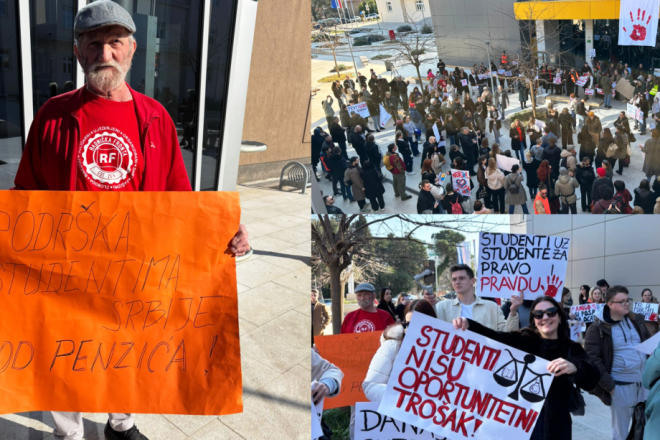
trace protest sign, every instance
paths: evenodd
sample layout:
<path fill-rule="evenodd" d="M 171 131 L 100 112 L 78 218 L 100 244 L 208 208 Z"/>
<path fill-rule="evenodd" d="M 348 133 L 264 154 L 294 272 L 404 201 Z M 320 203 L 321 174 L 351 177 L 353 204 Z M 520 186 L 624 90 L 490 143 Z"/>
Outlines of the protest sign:
<path fill-rule="evenodd" d="M 367 400 L 362 389 L 362 383 L 366 376 L 370 362 L 380 345 L 380 338 L 382 331 L 322 336 L 318 336 L 314 338 L 316 346 L 321 357 L 341 369 L 344 374 L 340 392 L 336 397 L 325 400 L 324 409 L 329 409 L 353 405 L 357 402 Z"/>
<path fill-rule="evenodd" d="M 575 305 L 570 307 L 570 313 L 574 315 L 574 319 L 581 322 L 593 322 L 597 311 L 603 308 L 604 304 L 586 303 L 588 304 Z"/>
<path fill-rule="evenodd" d="M 439 185 L 443 185 L 447 178 L 447 173 L 443 172 L 439 175 L 438 176 L 438 181 Z"/>
<path fill-rule="evenodd" d="M 470 182 L 469 171 L 466 171 L 451 169 L 452 180 L 454 189 L 455 192 L 462 195 L 466 197 L 470 197 L 471 190 L 470 186 Z"/>
<path fill-rule="evenodd" d="M 644 316 L 645 321 L 658 322 L 658 309 L 659 303 L 649 303 L 635 302 L 632 309 L 633 313 L 639 314 Z"/>
<path fill-rule="evenodd" d="M 612 97 L 616 97 L 616 90 L 613 89 L 612 92 Z"/>
<path fill-rule="evenodd" d="M 391 116 L 387 111 L 382 105 L 379 105 L 379 114 L 380 124 L 381 128 L 384 128 L 386 124 L 391 118 Z"/>
<path fill-rule="evenodd" d="M 432 432 L 421 429 L 401 421 L 395 420 L 388 416 L 378 413 L 379 402 L 357 402 L 355 412 L 355 440 L 433 440 L 437 438 Z"/>
<path fill-rule="evenodd" d="M 323 431 L 321 425 L 322 416 L 324 405 L 324 399 L 322 399 L 315 405 L 312 399 L 311 404 L 311 438 L 316 439 L 323 436 Z"/>
<path fill-rule="evenodd" d="M 638 345 L 633 348 L 637 349 L 637 350 L 648 355 L 652 355 L 657 348 L 660 343 L 660 333 L 657 334 Z"/>
<path fill-rule="evenodd" d="M 627 79 L 621 79 L 617 81 L 617 84 L 615 88 L 616 91 L 628 99 L 632 99 L 632 98 L 634 94 L 634 88 Z"/>
<path fill-rule="evenodd" d="M 461 80 L 461 85 L 465 87 L 466 86 L 468 85 L 468 80 L 464 79 Z"/>
<path fill-rule="evenodd" d="M 478 75 L 478 79 L 483 80 L 488 78 L 488 76 L 483 74 L 478 74 L 477 77 Z"/>
<path fill-rule="evenodd" d="M 510 158 L 506 156 L 498 154 L 497 153 L 496 158 L 497 164 L 500 169 L 511 172 L 513 164 L 514 165 L 520 165 L 520 161 L 518 159 L 514 158 Z"/>
<path fill-rule="evenodd" d="M 570 322 L 570 336 L 571 340 L 576 341 L 579 339 L 582 325 L 579 321 L 572 321 L 574 322 Z"/>
<path fill-rule="evenodd" d="M 517 61 L 513 61 L 512 63 L 513 65 L 517 65 L 520 63 Z"/>
<path fill-rule="evenodd" d="M 505 72 L 505 70 L 503 69 L 498 69 L 497 72 L 498 74 L 503 75 Z"/>
<path fill-rule="evenodd" d="M 561 77 L 557 76 L 555 76 L 553 80 L 553 83 L 556 84 L 561 84 Z"/>
<path fill-rule="evenodd" d="M 576 82 L 575 81 L 576 85 L 581 86 L 581 87 L 585 85 L 588 79 L 588 77 L 584 76 L 582 77 L 580 77 Z"/>
<path fill-rule="evenodd" d="M 506 71 L 505 73 L 505 77 L 510 77 L 512 76 L 512 72 L 510 71 Z"/>
<path fill-rule="evenodd" d="M 434 123 L 433 127 L 432 127 L 435 138 L 436 136 L 436 140 L 438 143 L 441 138 L 440 133 L 437 126 L 437 122 L 435 123 Z"/>
<path fill-rule="evenodd" d="M 591 58 L 595 58 L 596 56 L 596 49 L 592 48 L 593 49 L 589 49 L 589 57 Z"/>
<path fill-rule="evenodd" d="M 0 387 L 3 391 L 0 413 L 50 410 L 80 412 L 155 413 L 199 415 L 218 415 L 242 412 L 242 387 L 235 261 L 226 249 L 239 227 L 240 211 L 237 192 L 102 192 L 4 191 L 0 192 L 0 293 L 4 299 L 0 314 L 3 330 L 3 343 L 0 349 Z"/>
<path fill-rule="evenodd" d="M 596 88 L 596 93 L 599 94 L 603 94 L 603 90 L 600 88 Z"/>
<path fill-rule="evenodd" d="M 415 312 L 393 366 L 383 398 L 377 411 L 398 420 L 455 440 L 466 438 L 477 440 L 508 439 L 529 439 L 554 376 L 547 372 L 547 361 L 472 332 L 457 330 L 449 323 Z"/>
<path fill-rule="evenodd" d="M 479 243 L 479 277 L 477 285 L 479 296 L 501 298 L 509 298 L 511 294 L 518 295 L 522 290 L 526 300 L 532 300 L 539 296 L 546 295 L 557 298 L 561 298 L 558 294 L 561 290 L 566 272 L 570 242 L 570 238 L 562 237 L 480 232 Z"/>
<path fill-rule="evenodd" d="M 594 95 L 594 90 L 589 88 L 585 89 L 585 95 Z"/>
<path fill-rule="evenodd" d="M 626 112 L 626 116 L 630 118 L 635 118 L 636 116 L 637 107 L 635 105 L 628 103 L 627 105 Z"/>
<path fill-rule="evenodd" d="M 362 103 L 355 104 L 347 107 L 347 109 L 350 116 L 353 113 L 359 114 L 362 118 L 367 118 L 371 116 L 369 111 L 367 107 L 367 103 L 365 102 L 360 102 Z"/>

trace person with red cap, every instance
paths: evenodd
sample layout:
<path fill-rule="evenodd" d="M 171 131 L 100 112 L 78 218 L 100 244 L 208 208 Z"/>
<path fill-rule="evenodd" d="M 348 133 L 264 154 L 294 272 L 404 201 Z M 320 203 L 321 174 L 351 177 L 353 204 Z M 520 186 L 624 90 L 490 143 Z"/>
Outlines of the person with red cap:
<path fill-rule="evenodd" d="M 601 199 L 600 198 L 599 188 L 603 186 L 607 186 L 611 187 L 614 193 L 613 181 L 610 178 L 606 176 L 606 170 L 600 166 L 597 170 L 597 179 L 593 183 L 591 192 L 591 196 L 592 204 Z"/>

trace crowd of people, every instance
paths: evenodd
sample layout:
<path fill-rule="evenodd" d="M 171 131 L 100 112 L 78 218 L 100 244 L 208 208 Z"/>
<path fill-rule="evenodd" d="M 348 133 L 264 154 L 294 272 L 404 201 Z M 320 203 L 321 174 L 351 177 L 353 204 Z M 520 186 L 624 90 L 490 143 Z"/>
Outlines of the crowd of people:
<path fill-rule="evenodd" d="M 434 293 L 432 286 L 425 286 L 419 281 L 428 271 L 414 278 L 424 292 L 419 300 L 404 291 L 394 302 L 390 288 L 382 288 L 378 297 L 374 286 L 368 283 L 359 284 L 355 289 L 359 309 L 346 315 L 341 328 L 342 334 L 382 330 L 381 345 L 373 357 L 362 386 L 368 401 L 378 402 L 382 400 L 392 368 L 413 313 L 418 312 L 453 324 L 456 329 L 469 330 L 550 361 L 547 369 L 554 377 L 530 439 L 572 439 L 572 412 L 574 406 L 569 400 L 576 387 L 595 395 L 610 409 L 612 421 L 612 436 L 614 440 L 625 440 L 631 428 L 646 429 L 644 439 L 651 439 L 660 428 L 660 345 L 650 357 L 633 348 L 657 333 L 657 322 L 652 330 L 642 316 L 629 312 L 632 300 L 626 287 L 619 285 L 610 286 L 606 280 L 598 280 L 595 287 L 580 286 L 579 303 L 603 303 L 584 336 L 584 345 L 571 340 L 569 327 L 572 296 L 569 289 L 564 288 L 559 302 L 551 296 L 541 296 L 533 300 L 525 300 L 522 292 L 499 304 L 491 298 L 479 298 L 474 291 L 476 280 L 473 270 L 468 265 L 458 264 L 449 269 L 453 293 L 447 296 Z M 650 289 L 644 289 L 640 301 L 657 303 Z M 354 409 L 351 413 L 351 439 L 354 438 Z M 637 406 L 646 401 L 646 419 Z M 319 292 L 312 291 L 313 308 Z M 313 333 L 322 335 L 322 328 L 314 328 Z"/>
<path fill-rule="evenodd" d="M 533 117 L 507 122 L 506 112 L 510 105 L 509 94 L 517 92 L 522 108 L 526 108 L 530 93 L 528 82 L 518 77 L 518 64 L 503 53 L 498 66 L 474 65 L 469 73 L 458 67 L 449 72 L 441 59 L 435 73 L 430 69 L 427 75 L 428 86 L 412 86 L 400 76 L 387 81 L 372 70 L 369 80 L 359 72 L 356 84 L 350 77 L 334 83 L 332 89 L 339 107 L 337 116 L 331 95 L 322 102 L 328 126 L 315 128 L 312 138 L 312 164 L 315 172 L 332 182 L 333 195 L 358 204 L 361 212 L 379 212 L 385 207 L 383 196 L 390 183 L 395 197 L 405 201 L 412 197 L 406 188 L 418 188 L 417 213 L 502 213 L 513 213 L 519 204 L 523 213 L 550 214 L 577 214 L 579 200 L 582 213 L 660 213 L 660 131 L 654 128 L 644 144 L 635 144 L 635 130 L 645 136 L 648 119 L 655 126 L 660 119 L 660 97 L 657 93 L 659 80 L 641 66 L 634 70 L 625 65 L 604 62 L 565 70 L 544 64 L 539 67 L 537 79 L 533 82 L 534 94 L 547 93 L 566 96 L 567 105 L 561 109 L 549 104 L 542 120 Z M 590 107 L 594 102 L 584 90 L 602 91 L 603 106 L 610 109 L 612 97 L 630 103 L 640 112 L 635 120 L 622 111 L 610 127 L 606 127 Z M 624 180 L 616 179 L 629 167 L 633 149 L 639 149 L 644 156 L 643 169 L 645 176 L 636 188 L 627 189 Z M 382 109 L 394 123 L 394 135 L 383 154 L 372 132 L 381 130 Z M 470 179 L 470 196 L 455 186 L 451 175 L 446 176 L 450 169 L 468 171 L 470 176 L 476 176 L 477 185 Z M 634 90 L 632 99 L 626 99 L 613 86 L 623 80 L 629 81 Z M 370 117 L 365 118 L 354 112 L 349 113 L 348 106 L 366 101 Z M 501 131 L 506 129 L 511 141 L 504 147 Z M 518 161 L 517 167 L 502 164 L 515 156 Z M 349 158 L 347 149 L 350 143 L 357 155 Z M 412 161 L 419 157 L 419 170 Z M 386 178 L 383 167 L 390 173 Z"/>

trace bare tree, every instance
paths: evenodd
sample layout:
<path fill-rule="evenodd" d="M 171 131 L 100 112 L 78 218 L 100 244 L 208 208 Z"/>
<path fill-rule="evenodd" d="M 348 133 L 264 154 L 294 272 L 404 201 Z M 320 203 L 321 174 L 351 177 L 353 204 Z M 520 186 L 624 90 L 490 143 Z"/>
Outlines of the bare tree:
<path fill-rule="evenodd" d="M 344 283 L 348 276 L 341 277 L 354 260 L 362 259 L 365 265 L 371 260 L 378 261 L 377 256 L 369 252 L 374 241 L 379 240 L 395 240 L 412 241 L 429 246 L 433 245 L 417 238 L 415 234 L 422 228 L 434 228 L 467 232 L 487 231 L 498 225 L 508 224 L 508 218 L 499 222 L 490 220 L 483 216 L 426 216 L 397 214 L 368 216 L 353 215 L 319 216 L 312 222 L 312 263 L 317 267 L 322 262 L 327 268 L 331 289 L 333 324 L 333 334 L 340 334 L 343 315 Z"/>
<path fill-rule="evenodd" d="M 338 76 L 340 75 L 338 64 L 336 58 L 336 48 L 344 44 L 341 40 L 340 33 L 337 29 L 337 25 L 335 23 L 334 31 L 322 31 L 315 35 L 315 39 L 314 42 L 320 43 L 324 43 L 325 46 L 329 47 L 332 51 L 335 67 L 335 71 Z"/>

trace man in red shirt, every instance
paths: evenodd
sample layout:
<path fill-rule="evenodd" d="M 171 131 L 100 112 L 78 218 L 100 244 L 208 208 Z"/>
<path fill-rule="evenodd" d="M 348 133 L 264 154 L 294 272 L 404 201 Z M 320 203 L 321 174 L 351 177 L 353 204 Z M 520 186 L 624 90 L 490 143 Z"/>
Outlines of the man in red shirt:
<path fill-rule="evenodd" d="M 191 185 L 183 162 L 175 126 L 167 112 L 160 103 L 131 89 L 125 82 L 137 44 L 132 34 L 137 30 L 130 14 L 116 3 L 103 0 L 88 4 L 79 11 L 74 22 L 75 45 L 74 52 L 84 71 L 87 81 L 84 87 L 55 97 L 47 101 L 38 112 L 31 126 L 24 152 L 15 179 L 15 190 L 99 191 L 192 191 Z M 104 432 L 106 440 L 147 440 L 134 425 L 133 414 L 110 414 Z M 52 412 L 55 424 L 54 437 L 58 440 L 81 440 L 83 436 L 82 413 Z M 228 249 L 239 257 L 249 250 L 247 229 L 241 225 Z M 131 390 L 117 390 L 128 394 Z"/>
<path fill-rule="evenodd" d="M 349 313 L 346 315 L 342 324 L 341 333 L 356 333 L 378 331 L 382 331 L 388 326 L 395 323 L 392 316 L 384 310 L 378 309 L 374 306 L 375 294 L 375 289 L 373 285 L 369 283 L 363 283 L 356 286 L 355 293 L 360 309 Z"/>

